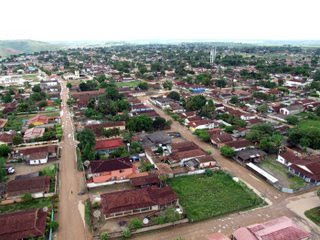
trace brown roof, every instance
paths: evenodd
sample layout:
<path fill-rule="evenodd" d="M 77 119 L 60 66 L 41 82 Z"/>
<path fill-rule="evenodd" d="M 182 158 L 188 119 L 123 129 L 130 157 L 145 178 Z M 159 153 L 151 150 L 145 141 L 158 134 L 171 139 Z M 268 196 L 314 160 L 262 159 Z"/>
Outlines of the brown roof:
<path fill-rule="evenodd" d="M 0 133 L 0 141 L 3 142 L 8 143 L 12 143 L 13 139 L 13 138 L 15 135 L 15 133 L 9 134 L 11 133 L 4 132 L 2 133 Z"/>
<path fill-rule="evenodd" d="M 214 134 L 211 136 L 211 140 L 215 142 L 216 143 L 224 143 L 232 141 L 233 139 L 231 135 L 227 133 L 220 133 L 218 134 Z"/>
<path fill-rule="evenodd" d="M 40 209 L 35 209 L 31 210 L 5 214 L 0 215 L 0 240 L 16 240 L 28 238 L 33 237 L 38 237 L 43 236 L 45 232 L 46 224 L 47 212 L 45 212 Z"/>
<path fill-rule="evenodd" d="M 177 200 L 177 196 L 169 186 L 161 188 L 155 187 L 148 187 L 140 189 L 120 191 L 102 194 L 101 196 L 102 200 L 101 202 L 103 213 L 106 215 L 113 213 L 131 210 L 139 208 L 150 207 L 156 205 L 165 205 Z"/>
<path fill-rule="evenodd" d="M 8 120 L 6 119 L 0 119 L 0 128 L 3 128 L 6 124 Z"/>
<path fill-rule="evenodd" d="M 140 177 L 136 177 L 131 179 L 131 183 L 134 187 L 138 187 L 148 185 L 155 185 L 160 184 L 160 181 L 157 175 L 155 174 L 148 174 L 150 175 Z"/>
<path fill-rule="evenodd" d="M 13 181 L 8 182 L 8 183 L 6 187 L 6 191 L 9 196 L 15 196 L 20 195 L 26 193 L 47 192 L 49 191 L 50 181 L 50 177 L 46 176 L 41 176 L 37 177 L 33 177 L 25 179 L 11 180 Z"/>
<path fill-rule="evenodd" d="M 199 149 L 199 148 L 194 142 L 188 141 L 183 141 L 185 142 L 174 143 L 170 146 L 172 147 L 172 152 L 180 152 L 190 150 Z"/>
<path fill-rule="evenodd" d="M 254 145 L 249 141 L 245 139 L 239 139 L 239 140 L 227 142 L 224 144 L 226 145 L 233 148 L 242 148 Z"/>
<path fill-rule="evenodd" d="M 17 149 L 16 152 L 18 153 L 22 153 L 24 155 L 29 155 L 37 153 L 52 153 L 56 153 L 58 149 L 58 146 L 56 145 L 48 145 L 46 146 L 28 147 L 29 148 Z"/>
<path fill-rule="evenodd" d="M 174 159 L 172 160 L 180 161 L 184 159 L 196 157 L 199 157 L 207 155 L 207 153 L 203 151 L 203 150 L 199 148 L 200 149 L 188 150 L 190 151 L 176 152 L 172 153 L 169 157 L 170 158 Z"/>
<path fill-rule="evenodd" d="M 98 173 L 107 172 L 124 169 L 132 168 L 133 166 L 128 157 L 124 157 L 126 158 L 119 158 L 108 160 L 103 160 L 91 161 L 90 164 L 91 173 Z"/>

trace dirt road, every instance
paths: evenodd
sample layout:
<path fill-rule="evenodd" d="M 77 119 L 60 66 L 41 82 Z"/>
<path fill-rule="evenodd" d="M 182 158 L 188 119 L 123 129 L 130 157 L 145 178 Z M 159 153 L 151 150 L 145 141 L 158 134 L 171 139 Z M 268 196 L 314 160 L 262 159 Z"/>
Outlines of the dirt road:
<path fill-rule="evenodd" d="M 60 81 L 62 89 L 61 91 L 62 103 L 62 115 L 61 120 L 65 137 L 61 143 L 62 150 L 60 164 L 59 207 L 58 215 L 59 227 L 57 235 L 57 240 L 83 240 L 90 239 L 86 230 L 85 226 L 78 209 L 78 205 L 81 198 L 78 194 L 83 188 L 83 181 L 82 174 L 76 170 L 76 165 L 75 146 L 73 126 L 69 110 L 68 110 L 66 102 L 68 98 L 68 92 L 65 81 Z"/>

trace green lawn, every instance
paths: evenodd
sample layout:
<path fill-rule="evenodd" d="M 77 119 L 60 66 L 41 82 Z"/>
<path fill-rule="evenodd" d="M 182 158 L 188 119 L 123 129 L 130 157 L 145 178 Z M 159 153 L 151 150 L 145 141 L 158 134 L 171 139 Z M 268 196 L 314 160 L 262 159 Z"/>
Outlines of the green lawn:
<path fill-rule="evenodd" d="M 298 125 L 300 128 L 304 129 L 309 128 L 313 128 L 320 129 L 320 121 L 318 120 L 305 120 L 301 121 Z"/>
<path fill-rule="evenodd" d="M 24 77 L 23 78 L 27 80 L 34 80 L 32 81 L 37 80 L 38 80 L 37 76 L 39 75 L 35 74 L 26 74 L 22 76 Z"/>
<path fill-rule="evenodd" d="M 186 176 L 173 178 L 168 180 L 168 183 L 174 190 L 178 194 L 180 203 L 184 209 L 190 221 L 198 221 L 225 214 L 248 209 L 264 204 L 263 200 L 256 195 L 253 191 L 247 188 L 244 184 L 233 181 L 232 177 L 224 172 L 221 171 L 213 173 L 213 176 L 201 175 Z"/>
<path fill-rule="evenodd" d="M 0 214 L 5 213 L 13 212 L 27 209 L 42 208 L 47 206 L 47 207 L 51 205 L 51 198 L 41 198 L 37 199 L 33 199 L 32 201 L 28 202 L 23 202 L 6 205 L 0 205 Z"/>
<path fill-rule="evenodd" d="M 318 225 L 320 225 L 320 207 L 318 207 L 310 209 L 305 212 L 305 216 L 309 218 L 312 221 Z"/>
<path fill-rule="evenodd" d="M 117 87 L 137 87 L 140 82 L 141 81 L 131 81 L 129 82 L 117 82 L 115 83 Z"/>
<path fill-rule="evenodd" d="M 273 175 L 277 178 L 282 178 L 278 180 L 280 181 L 280 183 L 282 179 L 284 181 L 281 183 L 287 186 L 284 186 L 292 189 L 297 190 L 305 186 L 306 182 L 301 178 L 297 176 L 293 175 L 288 171 L 286 167 L 281 164 L 274 159 L 273 159 L 268 158 L 264 160 L 258 165 L 262 168 L 269 171 Z"/>

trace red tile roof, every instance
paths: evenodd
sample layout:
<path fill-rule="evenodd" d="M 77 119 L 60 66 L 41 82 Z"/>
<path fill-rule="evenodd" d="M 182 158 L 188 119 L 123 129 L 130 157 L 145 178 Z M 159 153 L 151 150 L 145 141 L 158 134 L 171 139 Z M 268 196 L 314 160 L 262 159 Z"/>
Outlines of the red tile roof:
<path fill-rule="evenodd" d="M 0 215 L 0 240 L 15 240 L 43 236 L 45 232 L 46 224 L 47 212 L 45 212 L 40 209 L 35 209 L 31 210 L 5 214 Z"/>
<path fill-rule="evenodd" d="M 120 191 L 102 194 L 101 197 L 102 199 L 101 204 L 103 212 L 107 217 L 111 213 L 113 213 L 131 210 L 139 208 L 150 207 L 156 205 L 163 205 L 168 204 L 177 200 L 177 196 L 169 186 L 161 188 L 155 187 L 148 187 L 140 189 Z"/>
<path fill-rule="evenodd" d="M 124 146 L 124 144 L 121 138 L 115 138 L 113 139 L 106 139 L 98 140 L 96 141 L 95 150 L 105 150 L 114 149 L 119 147 Z"/>
<path fill-rule="evenodd" d="M 6 187 L 6 193 L 10 196 L 15 196 L 20 195 L 26 193 L 49 192 L 50 181 L 50 177 L 46 176 L 39 176 L 37 177 L 32 177 L 24 179 L 19 179 L 13 180 L 9 182 L 8 183 Z"/>
<path fill-rule="evenodd" d="M 251 225 L 252 226 L 244 227 L 240 228 L 233 233 L 233 237 L 238 240 L 261 240 L 259 239 L 268 240 L 301 240 L 306 239 L 311 236 L 309 233 L 302 229 L 297 226 L 290 218 L 283 216 L 284 217 L 277 218 L 264 223 Z"/>

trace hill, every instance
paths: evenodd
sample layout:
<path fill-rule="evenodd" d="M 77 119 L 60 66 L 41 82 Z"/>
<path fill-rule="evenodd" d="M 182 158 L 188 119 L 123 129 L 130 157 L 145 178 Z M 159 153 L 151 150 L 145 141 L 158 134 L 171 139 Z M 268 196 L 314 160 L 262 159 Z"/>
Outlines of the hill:
<path fill-rule="evenodd" d="M 61 46 L 45 42 L 30 40 L 2 40 L 4 41 L 0 41 L 0 56 L 5 57 L 7 57 L 14 54 L 29 53 L 48 50 L 56 50 L 60 48 L 61 48 Z"/>

